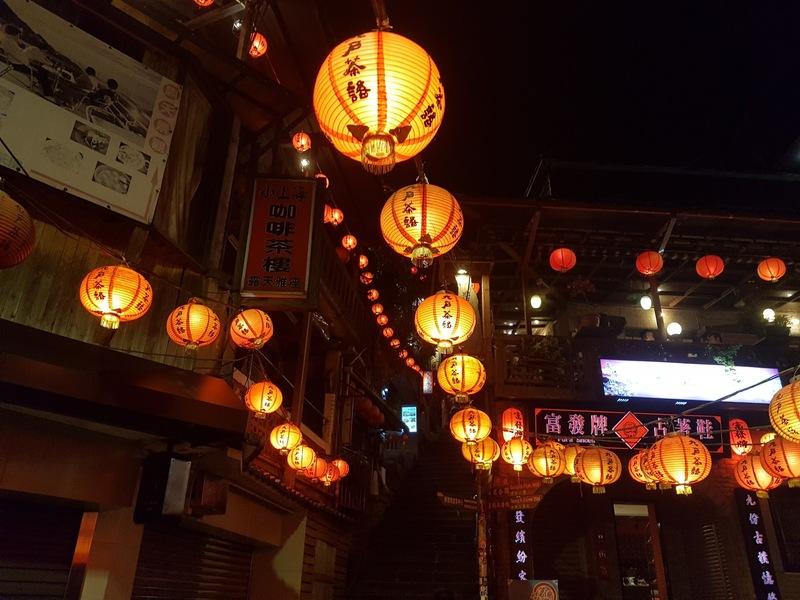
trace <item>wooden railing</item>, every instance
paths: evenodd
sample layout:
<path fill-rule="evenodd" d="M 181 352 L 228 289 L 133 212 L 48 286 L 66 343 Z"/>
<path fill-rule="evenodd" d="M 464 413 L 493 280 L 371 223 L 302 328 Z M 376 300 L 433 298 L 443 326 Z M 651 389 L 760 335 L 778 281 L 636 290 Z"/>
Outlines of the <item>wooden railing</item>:
<path fill-rule="evenodd" d="M 495 366 L 496 364 L 495 396 L 499 398 L 522 398 L 559 400 L 573 398 L 575 394 L 576 382 L 580 369 L 573 352 L 570 339 L 551 336 L 523 336 L 497 336 L 496 343 Z"/>

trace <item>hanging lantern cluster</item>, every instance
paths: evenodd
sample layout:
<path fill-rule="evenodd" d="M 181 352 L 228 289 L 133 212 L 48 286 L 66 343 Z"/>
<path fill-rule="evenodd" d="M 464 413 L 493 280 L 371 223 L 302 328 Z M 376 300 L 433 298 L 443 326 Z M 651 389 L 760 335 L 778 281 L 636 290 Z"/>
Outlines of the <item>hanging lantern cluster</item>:
<path fill-rule="evenodd" d="M 121 322 L 133 321 L 145 315 L 151 306 L 153 298 L 152 288 L 147 280 L 137 272 L 124 265 L 100 267 L 92 270 L 85 276 L 80 285 L 79 296 L 82 305 L 90 313 L 100 318 L 100 326 L 110 329 L 118 329 Z"/>
<path fill-rule="evenodd" d="M 416 267 L 428 267 L 435 257 L 446 254 L 457 244 L 463 231 L 463 215 L 457 200 L 443 188 L 423 182 L 401 188 L 391 195 L 383 207 L 380 217 L 380 228 L 385 241 L 395 252 L 409 258 Z"/>
<path fill-rule="evenodd" d="M 0 269 L 10 268 L 19 264 L 29 257 L 35 247 L 35 233 L 33 221 L 27 210 L 15 201 L 4 191 L 0 190 Z"/>
<path fill-rule="evenodd" d="M 619 457 L 611 450 L 593 447 L 588 447 L 574 458 L 574 471 L 581 482 L 592 486 L 592 492 L 596 494 L 605 493 L 605 486 L 618 481 L 621 473 L 621 463 Z"/>
<path fill-rule="evenodd" d="M 349 158 L 361 161 L 365 169 L 374 174 L 382 174 L 391 170 L 396 163 L 412 158 L 428 145 L 438 130 L 444 113 L 445 99 L 438 69 L 428 54 L 410 39 L 382 29 L 346 39 L 331 51 L 320 68 L 313 91 L 313 105 L 320 128 L 336 149 Z"/>
<path fill-rule="evenodd" d="M 487 437 L 482 440 L 472 445 L 466 443 L 462 443 L 462 454 L 465 459 L 475 465 L 475 468 L 479 470 L 487 470 L 491 469 L 493 463 L 499 458 L 501 453 L 500 446 L 491 437 Z"/>
<path fill-rule="evenodd" d="M 448 354 L 452 351 L 453 346 L 463 343 L 471 336 L 476 324 L 476 316 L 472 306 L 469 302 L 454 293 L 446 291 L 441 291 L 422 301 L 416 309 L 414 321 L 416 330 L 420 337 L 427 342 L 434 344 L 441 353 Z"/>
<path fill-rule="evenodd" d="M 437 378 L 439 385 L 444 392 L 454 396 L 456 403 L 464 404 L 470 401 L 469 396 L 476 394 L 483 388 L 486 380 L 486 374 L 484 366 L 477 358 L 463 354 L 454 354 L 441 361 L 437 371 Z"/>

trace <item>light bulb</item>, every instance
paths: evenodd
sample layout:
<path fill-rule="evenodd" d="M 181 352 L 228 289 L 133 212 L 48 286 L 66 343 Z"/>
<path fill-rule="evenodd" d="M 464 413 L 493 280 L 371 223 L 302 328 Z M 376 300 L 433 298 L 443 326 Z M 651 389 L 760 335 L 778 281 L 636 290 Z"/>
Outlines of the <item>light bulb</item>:
<path fill-rule="evenodd" d="M 462 289 L 466 289 L 469 285 L 471 279 L 469 273 L 464 269 L 462 268 L 457 271 L 455 275 L 455 279 L 459 288 L 459 292 L 461 293 Z"/>
<path fill-rule="evenodd" d="M 763 319 L 770 323 L 771 323 L 775 321 L 776 315 L 775 311 L 771 308 L 765 308 L 762 313 Z"/>
<path fill-rule="evenodd" d="M 676 336 L 682 334 L 682 327 L 680 323 L 676 322 L 672 322 L 667 325 L 667 334 L 671 336 Z"/>
<path fill-rule="evenodd" d="M 541 308 L 543 301 L 541 296 L 537 294 L 533 295 L 532 295 L 530 300 L 530 304 L 533 309 L 537 309 Z"/>
<path fill-rule="evenodd" d="M 310 165 L 310 161 L 306 158 L 301 158 L 300 161 L 300 166 L 304 169 L 309 167 Z"/>
<path fill-rule="evenodd" d="M 641 308 L 644 310 L 650 310 L 652 307 L 652 298 L 648 295 L 643 295 L 640 299 L 639 303 L 640 303 Z"/>

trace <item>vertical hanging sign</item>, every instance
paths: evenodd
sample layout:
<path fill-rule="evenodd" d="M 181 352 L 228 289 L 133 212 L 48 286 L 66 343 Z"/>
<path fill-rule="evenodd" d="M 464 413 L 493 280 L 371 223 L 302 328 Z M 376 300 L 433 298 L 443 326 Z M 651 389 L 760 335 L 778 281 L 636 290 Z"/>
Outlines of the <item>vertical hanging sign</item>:
<path fill-rule="evenodd" d="M 740 521 L 744 537 L 745 547 L 757 600 L 780 600 L 781 596 L 779 591 L 772 558 L 766 538 L 766 531 L 759 502 L 755 493 L 736 488 L 734 492 L 741 520 Z"/>
<path fill-rule="evenodd" d="M 529 523 L 531 511 L 513 510 L 509 513 L 510 559 L 510 578 L 519 581 L 527 581 L 533 578 L 532 561 L 532 551 L 529 540 L 530 529 Z"/>
<path fill-rule="evenodd" d="M 246 255 L 242 275 L 242 296 L 252 298 L 279 298 L 305 300 L 310 299 L 312 256 L 312 245 L 317 214 L 315 203 L 315 181 L 306 179 L 278 179 L 256 178 L 247 241 Z"/>

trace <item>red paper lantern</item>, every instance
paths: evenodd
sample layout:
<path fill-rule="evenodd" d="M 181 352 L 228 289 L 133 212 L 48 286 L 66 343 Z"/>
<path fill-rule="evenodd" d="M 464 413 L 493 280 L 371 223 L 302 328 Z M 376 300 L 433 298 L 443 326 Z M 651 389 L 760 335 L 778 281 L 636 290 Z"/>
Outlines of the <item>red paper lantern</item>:
<path fill-rule="evenodd" d="M 758 276 L 763 280 L 769 282 L 776 282 L 784 276 L 787 270 L 785 263 L 782 259 L 775 257 L 768 257 L 759 263 L 757 270 Z"/>
<path fill-rule="evenodd" d="M 250 37 L 250 42 L 249 55 L 253 58 L 258 58 L 262 56 L 267 52 L 268 44 L 265 36 L 258 32 L 253 32 Z"/>
<path fill-rule="evenodd" d="M 636 260 L 636 268 L 643 276 L 652 276 L 660 272 L 663 267 L 663 259 L 660 253 L 650 250 L 640 253 Z"/>
<path fill-rule="evenodd" d="M 408 356 L 408 351 L 409 350 L 403 349 L 398 353 L 398 357 L 401 359 L 406 359 Z"/>
<path fill-rule="evenodd" d="M 374 315 L 380 315 L 384 312 L 384 308 L 382 304 L 378 303 L 376 303 L 372 305 L 371 310 Z"/>
<path fill-rule="evenodd" d="M 294 148 L 301 153 L 308 151 L 312 147 L 311 138 L 306 132 L 300 131 L 295 133 L 292 139 L 292 143 Z"/>
<path fill-rule="evenodd" d="M 409 367 L 414 367 L 416 363 L 415 359 L 413 357 L 409 357 L 405 359 L 405 364 Z"/>
<path fill-rule="evenodd" d="M 390 340 L 390 347 L 395 349 L 400 347 L 401 343 L 399 339 L 395 338 L 394 338 Z"/>
<path fill-rule="evenodd" d="M 716 255 L 706 255 L 697 260 L 696 265 L 696 271 L 699 276 L 705 279 L 713 280 L 723 272 L 725 264 L 722 258 Z"/>
<path fill-rule="evenodd" d="M 363 271 L 365 272 L 362 272 L 359 278 L 361 283 L 364 285 L 369 285 L 373 283 L 374 277 L 373 273 L 372 273 L 368 271 Z"/>
<path fill-rule="evenodd" d="M 558 272 L 564 273 L 570 270 L 575 266 L 577 261 L 575 253 L 570 248 L 557 248 L 550 253 L 549 262 L 552 269 Z"/>
<path fill-rule="evenodd" d="M 394 334 L 394 330 L 390 327 L 384 327 L 382 331 L 382 335 L 387 339 L 391 338 Z"/>
<path fill-rule="evenodd" d="M 323 218 L 323 222 L 331 224 L 335 227 L 342 223 L 344 219 L 344 215 L 342 210 L 338 209 L 326 204 L 324 207 Z"/>
<path fill-rule="evenodd" d="M 376 321 L 379 326 L 383 327 L 387 325 L 389 321 L 389 320 L 388 316 L 384 314 L 381 314 L 376 317 Z"/>
<path fill-rule="evenodd" d="M 359 268 L 363 270 L 364 269 L 368 266 L 369 262 L 369 260 L 367 256 L 363 254 L 360 254 L 358 260 L 358 264 Z"/>
<path fill-rule="evenodd" d="M 202 8 L 205 8 L 210 6 L 214 4 L 215 0 L 194 0 L 195 4 Z"/>
<path fill-rule="evenodd" d="M 729 420 L 729 434 L 731 451 L 735 454 L 741 456 L 749 453 L 753 448 L 753 442 L 750 430 L 747 424 L 744 420 L 737 418 L 733 418 Z"/>
<path fill-rule="evenodd" d="M 379 299 L 380 295 L 377 289 L 370 289 L 367 293 L 367 299 L 372 302 L 374 302 Z"/>
<path fill-rule="evenodd" d="M 348 234 L 342 237 L 341 243 L 344 248 L 348 250 L 353 250 L 357 245 L 357 238 L 351 234 Z"/>

